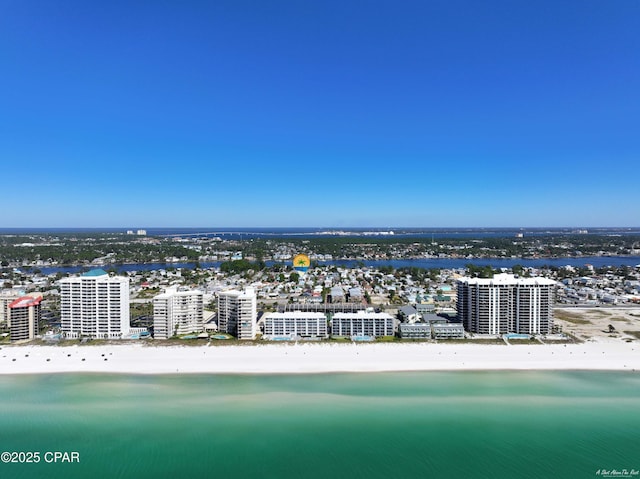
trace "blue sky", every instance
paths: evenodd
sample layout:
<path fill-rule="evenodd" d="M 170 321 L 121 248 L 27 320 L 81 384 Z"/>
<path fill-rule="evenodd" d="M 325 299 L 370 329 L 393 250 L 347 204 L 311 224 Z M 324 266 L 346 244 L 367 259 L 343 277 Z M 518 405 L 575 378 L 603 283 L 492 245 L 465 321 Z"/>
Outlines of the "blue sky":
<path fill-rule="evenodd" d="M 239 1 L 0 1 L 0 158 L 2 162 L 0 193 L 0 227 L 305 226 L 640 226 L 640 4 L 637 0 L 513 1 Z"/>

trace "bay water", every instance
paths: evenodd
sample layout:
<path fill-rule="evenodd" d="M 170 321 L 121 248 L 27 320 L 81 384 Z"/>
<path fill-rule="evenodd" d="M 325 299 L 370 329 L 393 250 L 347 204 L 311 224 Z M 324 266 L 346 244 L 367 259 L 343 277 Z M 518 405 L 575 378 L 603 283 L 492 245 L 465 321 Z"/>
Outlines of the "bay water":
<path fill-rule="evenodd" d="M 395 478 L 597 478 L 607 471 L 640 470 L 640 374 L 623 372 L 523 371 L 489 371 L 485 372 L 427 372 L 295 375 L 108 375 L 72 374 L 0 376 L 0 477 L 9 478 Z M 39 462 L 28 462 L 19 452 L 38 453 Z M 69 453 L 67 463 L 64 455 L 54 461 L 54 453 Z"/>

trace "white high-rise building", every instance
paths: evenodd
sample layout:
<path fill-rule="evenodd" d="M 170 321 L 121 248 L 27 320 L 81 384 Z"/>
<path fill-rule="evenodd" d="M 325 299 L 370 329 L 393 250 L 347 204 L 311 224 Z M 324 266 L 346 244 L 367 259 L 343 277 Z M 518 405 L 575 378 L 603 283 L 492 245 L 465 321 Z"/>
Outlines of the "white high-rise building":
<path fill-rule="evenodd" d="M 326 339 L 328 336 L 327 319 L 324 313 L 316 312 L 310 312 L 292 311 L 294 312 L 273 313 L 269 313 L 264 316 L 264 339 L 270 339 L 288 337 L 292 339 L 302 338 L 305 339 Z"/>
<path fill-rule="evenodd" d="M 219 331 L 234 335 L 239 339 L 246 340 L 254 340 L 256 336 L 257 301 L 255 290 L 249 287 L 243 291 L 235 290 L 225 291 L 218 293 L 218 327 Z"/>
<path fill-rule="evenodd" d="M 175 335 L 181 335 L 196 332 L 201 332 L 203 329 L 203 293 L 200 291 L 180 291 L 175 287 L 165 289 L 165 292 L 153 297 L 154 339 L 167 339 Z"/>
<path fill-rule="evenodd" d="M 83 336 L 101 339 L 117 339 L 129 335 L 129 278 L 110 275 L 100 269 L 90 271 L 79 277 L 64 278 L 60 280 L 61 310 L 61 329 L 67 338 L 75 338 Z"/>
<path fill-rule="evenodd" d="M 531 334 L 550 334 L 553 324 L 553 289 L 556 281 L 545 278 L 518 278 L 509 274 L 499 274 L 491 278 L 462 278 L 457 282 L 458 300 L 458 317 L 468 331 L 480 334 L 498 335 L 508 333 Z"/>
<path fill-rule="evenodd" d="M 8 289 L 0 291 L 0 326 L 6 326 L 7 328 L 10 326 L 9 317 L 9 305 L 14 301 L 22 296 L 22 294 L 15 290 Z"/>

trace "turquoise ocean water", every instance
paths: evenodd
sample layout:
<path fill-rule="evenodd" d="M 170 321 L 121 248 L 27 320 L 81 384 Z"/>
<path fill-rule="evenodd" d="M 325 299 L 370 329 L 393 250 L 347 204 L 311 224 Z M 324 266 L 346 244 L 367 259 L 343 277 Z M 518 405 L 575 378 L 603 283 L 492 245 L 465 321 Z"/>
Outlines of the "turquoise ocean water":
<path fill-rule="evenodd" d="M 93 375 L 0 376 L 0 452 L 40 452 L 39 463 L 0 463 L 0 478 L 159 478 L 163 477 L 216 478 L 596 478 L 598 470 L 640 470 L 640 374 L 603 372 L 502 372 L 498 371 L 300 375 L 199 375 L 167 376 Z M 46 452 L 78 452 L 80 463 L 53 463 L 43 460 Z"/>

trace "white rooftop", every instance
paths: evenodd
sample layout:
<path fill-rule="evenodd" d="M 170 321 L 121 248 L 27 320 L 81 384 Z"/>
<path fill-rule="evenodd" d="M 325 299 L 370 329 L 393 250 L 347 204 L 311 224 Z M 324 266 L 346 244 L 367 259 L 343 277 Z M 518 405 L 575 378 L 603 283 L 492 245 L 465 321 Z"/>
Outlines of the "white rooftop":
<path fill-rule="evenodd" d="M 179 291 L 177 287 L 173 286 L 165 289 L 163 293 L 157 295 L 152 299 L 167 299 L 174 296 L 188 296 L 192 295 L 203 294 L 202 291 L 196 290 L 185 290 Z"/>
<path fill-rule="evenodd" d="M 378 313 L 369 311 L 357 311 L 359 312 L 347 313 L 343 312 L 337 313 L 332 317 L 334 318 L 343 319 L 341 318 L 351 319 L 372 318 L 376 318 L 385 319 L 389 318 L 393 319 L 394 318 L 387 313 L 381 313 L 383 312 Z"/>
<path fill-rule="evenodd" d="M 268 317 L 278 319 L 284 319 L 288 318 L 290 319 L 307 318 L 326 319 L 325 313 L 317 312 L 289 311 L 291 312 L 274 312 L 265 314 L 264 318 Z"/>
<path fill-rule="evenodd" d="M 547 278 L 539 277 L 526 278 L 522 277 L 516 277 L 515 275 L 506 273 L 495 274 L 493 278 L 476 278 L 464 277 L 459 279 L 459 281 L 464 282 L 470 285 L 556 285 L 555 281 Z"/>

